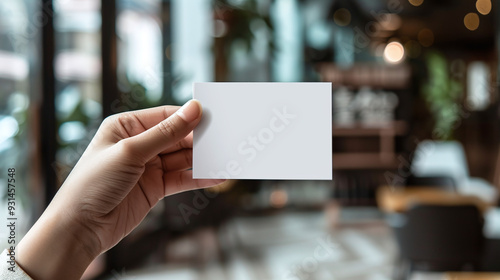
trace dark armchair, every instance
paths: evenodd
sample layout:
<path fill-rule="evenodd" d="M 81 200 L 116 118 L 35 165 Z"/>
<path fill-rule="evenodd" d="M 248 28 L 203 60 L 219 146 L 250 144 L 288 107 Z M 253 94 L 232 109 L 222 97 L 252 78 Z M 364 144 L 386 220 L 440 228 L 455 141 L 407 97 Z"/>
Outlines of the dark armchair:
<path fill-rule="evenodd" d="M 429 205 L 421 204 L 413 207 L 403 214 L 398 214 L 397 223 L 394 219 L 392 224 L 399 248 L 400 258 L 397 274 L 397 279 L 408 279 L 412 272 L 416 270 L 425 271 L 474 271 L 479 270 L 483 248 L 483 219 L 480 211 L 475 205 Z"/>

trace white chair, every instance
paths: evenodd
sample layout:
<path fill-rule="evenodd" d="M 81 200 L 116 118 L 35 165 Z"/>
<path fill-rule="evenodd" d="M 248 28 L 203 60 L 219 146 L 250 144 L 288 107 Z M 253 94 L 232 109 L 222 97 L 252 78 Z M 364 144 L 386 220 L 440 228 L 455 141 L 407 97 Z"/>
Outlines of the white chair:
<path fill-rule="evenodd" d="M 457 192 L 466 195 L 474 195 L 489 203 L 496 203 L 498 197 L 498 193 L 496 188 L 488 182 L 480 178 L 473 178 L 469 176 L 469 171 L 463 146 L 458 141 L 436 141 L 426 140 L 419 143 L 415 152 L 411 168 L 412 174 L 416 176 L 448 176 L 454 179 L 457 185 Z"/>

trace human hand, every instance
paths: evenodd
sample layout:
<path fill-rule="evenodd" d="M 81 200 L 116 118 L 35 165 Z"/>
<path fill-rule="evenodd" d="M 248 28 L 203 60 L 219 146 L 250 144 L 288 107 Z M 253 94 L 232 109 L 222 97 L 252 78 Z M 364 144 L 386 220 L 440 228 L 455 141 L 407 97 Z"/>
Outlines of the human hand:
<path fill-rule="evenodd" d="M 115 245 L 138 225 L 154 205 L 165 196 L 188 190 L 212 186 L 221 183 L 225 180 L 192 180 L 192 171 L 188 170 L 192 165 L 192 131 L 201 119 L 202 111 L 198 101 L 192 100 L 179 109 L 174 106 L 165 106 L 114 115 L 104 121 L 87 149 L 42 216 L 17 247 L 17 261 L 34 279 L 68 279 L 79 278 L 93 259 Z"/>

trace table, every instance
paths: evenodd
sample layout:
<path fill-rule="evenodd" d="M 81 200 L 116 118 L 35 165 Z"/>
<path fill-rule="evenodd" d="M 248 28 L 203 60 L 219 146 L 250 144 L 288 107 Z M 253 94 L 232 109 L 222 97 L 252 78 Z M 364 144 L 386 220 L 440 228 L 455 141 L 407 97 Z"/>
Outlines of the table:
<path fill-rule="evenodd" d="M 446 273 L 444 279 L 449 280 L 500 280 L 500 273 L 482 273 L 462 272 L 455 272 L 451 273 Z"/>
<path fill-rule="evenodd" d="M 475 196 L 469 195 L 465 195 L 440 189 L 435 187 L 415 186 L 409 187 L 389 186 L 379 187 L 377 194 L 377 201 L 380 208 L 386 212 L 403 212 L 409 209 L 412 205 L 420 203 L 444 205 L 455 205 L 474 204 L 485 214 L 492 206 L 488 203 Z"/>

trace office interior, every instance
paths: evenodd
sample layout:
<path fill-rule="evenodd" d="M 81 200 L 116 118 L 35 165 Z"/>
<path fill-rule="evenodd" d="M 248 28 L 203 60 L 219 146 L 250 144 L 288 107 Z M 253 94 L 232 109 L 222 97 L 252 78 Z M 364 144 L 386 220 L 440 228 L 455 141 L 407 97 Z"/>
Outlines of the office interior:
<path fill-rule="evenodd" d="M 191 98 L 193 82 L 332 82 L 332 181 L 279 180 L 231 180 L 210 189 L 186 192 L 165 198 L 128 237 L 93 262 L 83 279 L 324 279 L 347 280 L 416 279 L 500 279 L 500 103 L 499 98 L 500 4 L 491 0 L 4 0 L 0 2 L 0 167 L 0 209 L 7 209 L 7 168 L 17 169 L 18 233 L 21 237 L 42 213 L 91 140 L 102 120 L 112 114 L 167 104 L 180 105 Z M 7 231 L 0 230 L 0 244 L 7 248 Z M 0 218 L 7 220 L 7 211 L 1 211 Z"/>

